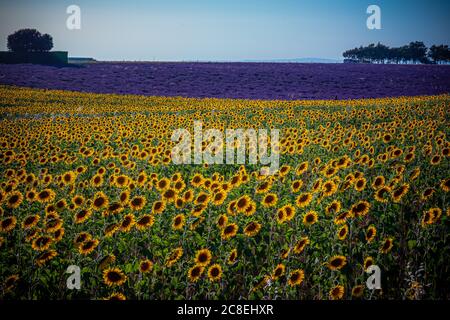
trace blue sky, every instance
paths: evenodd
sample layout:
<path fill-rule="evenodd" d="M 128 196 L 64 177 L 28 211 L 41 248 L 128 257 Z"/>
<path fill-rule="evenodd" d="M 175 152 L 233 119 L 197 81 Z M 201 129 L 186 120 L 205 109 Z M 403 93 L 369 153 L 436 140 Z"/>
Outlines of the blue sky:
<path fill-rule="evenodd" d="M 70 56 L 88 56 L 103 60 L 230 60 L 298 58 L 304 57 L 339 58 L 344 50 L 363 44 L 380 41 L 391 46 L 402 45 L 417 40 L 424 41 L 427 45 L 444 43 L 450 45 L 450 1 L 414 1 L 391 0 L 387 1 L 342 0 L 338 1 L 309 0 L 140 0 L 113 1 L 93 0 L 48 1 L 2 0 L 0 4 L 0 50 L 6 50 L 6 36 L 19 28 L 30 27 L 53 36 L 55 46 L 53 50 L 68 50 Z M 76 3 L 81 9 L 81 30 L 67 30 L 66 25 L 66 7 Z M 370 30 L 366 28 L 367 8 L 371 3 L 381 7 L 382 30 Z"/>

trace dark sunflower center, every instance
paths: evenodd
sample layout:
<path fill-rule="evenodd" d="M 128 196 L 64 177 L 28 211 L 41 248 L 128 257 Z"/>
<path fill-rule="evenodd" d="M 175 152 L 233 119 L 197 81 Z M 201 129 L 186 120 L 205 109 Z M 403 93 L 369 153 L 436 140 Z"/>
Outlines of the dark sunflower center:
<path fill-rule="evenodd" d="M 342 262 L 342 259 L 338 258 L 335 259 L 334 258 L 331 262 L 331 264 L 333 267 L 337 267 L 341 266 Z"/>
<path fill-rule="evenodd" d="M 10 197 L 9 202 L 10 204 L 14 204 L 15 203 L 19 200 L 19 196 L 18 195 L 14 195 Z"/>
<path fill-rule="evenodd" d="M 217 268 L 213 268 L 211 271 L 211 276 L 213 277 L 217 277 L 219 274 L 219 269 Z"/>
<path fill-rule="evenodd" d="M 195 277 L 199 276 L 200 274 L 200 269 L 201 268 L 197 267 L 193 269 L 191 273 L 192 276 Z"/>
<path fill-rule="evenodd" d="M 105 203 L 105 199 L 101 197 L 96 199 L 95 198 L 94 205 L 98 207 L 102 206 Z"/>
<path fill-rule="evenodd" d="M 111 272 L 108 272 L 107 276 L 109 281 L 113 282 L 117 282 L 121 280 L 122 278 L 120 274 L 118 272 L 114 271 L 109 271 Z"/>

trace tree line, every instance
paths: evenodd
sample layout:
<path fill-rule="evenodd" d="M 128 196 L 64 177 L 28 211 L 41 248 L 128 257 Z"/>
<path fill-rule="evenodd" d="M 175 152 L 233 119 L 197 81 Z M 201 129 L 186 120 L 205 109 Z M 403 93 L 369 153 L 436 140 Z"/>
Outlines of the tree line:
<path fill-rule="evenodd" d="M 379 43 L 352 49 L 348 50 L 343 53 L 343 57 L 349 62 L 372 63 L 421 63 L 426 64 L 433 63 L 438 64 L 450 62 L 450 51 L 448 45 L 434 45 L 429 48 L 422 42 L 416 41 L 400 47 L 390 47 Z"/>

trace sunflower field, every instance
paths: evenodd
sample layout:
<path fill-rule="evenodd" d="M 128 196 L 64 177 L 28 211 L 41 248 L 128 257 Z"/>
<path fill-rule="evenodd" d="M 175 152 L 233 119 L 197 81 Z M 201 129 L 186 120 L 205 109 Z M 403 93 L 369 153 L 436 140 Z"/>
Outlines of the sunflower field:
<path fill-rule="evenodd" d="M 0 86 L 0 299 L 381 299 L 450 299 L 450 186 L 449 95 L 355 100 L 321 100 L 287 101 L 177 98 L 85 93 Z M 192 129 L 195 120 L 202 121 L 205 129 L 252 128 L 280 129 L 280 168 L 275 175 L 260 175 L 260 165 L 174 165 L 171 160 L 172 132 L 178 128 Z M 376 264 L 381 270 L 382 288 L 374 290 L 366 288 L 367 268 Z M 69 290 L 66 285 L 69 265 L 79 266 L 81 273 L 81 289 Z"/>

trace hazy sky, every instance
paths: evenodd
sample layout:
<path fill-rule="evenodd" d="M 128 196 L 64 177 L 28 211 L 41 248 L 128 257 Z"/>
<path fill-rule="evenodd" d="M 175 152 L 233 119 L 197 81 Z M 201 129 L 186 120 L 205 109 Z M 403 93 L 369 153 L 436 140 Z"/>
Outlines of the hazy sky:
<path fill-rule="evenodd" d="M 444 43 L 450 45 L 450 0 L 435 1 L 393 0 L 382 1 L 346 0 L 333 1 L 327 0 L 152 0 L 130 0 L 114 1 L 92 0 L 50 1 L 0 0 L 0 50 L 6 50 L 7 35 L 21 28 L 36 28 L 43 33 L 50 33 L 53 37 L 55 50 L 68 50 L 70 56 L 86 56 L 104 60 L 230 60 L 296 58 L 301 57 L 340 58 L 343 50 L 379 41 L 391 46 L 401 45 L 417 40 L 424 41 L 427 45 Z M 371 3 L 381 7 L 382 30 L 368 30 L 366 26 L 367 8 Z M 81 9 L 81 30 L 68 30 L 66 26 L 66 7 L 76 3 Z"/>

